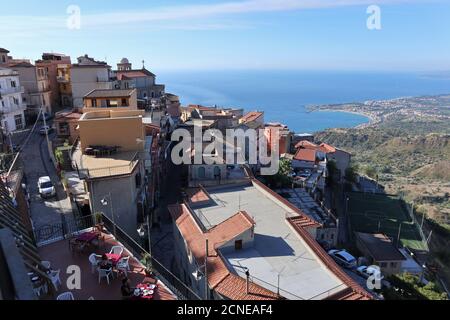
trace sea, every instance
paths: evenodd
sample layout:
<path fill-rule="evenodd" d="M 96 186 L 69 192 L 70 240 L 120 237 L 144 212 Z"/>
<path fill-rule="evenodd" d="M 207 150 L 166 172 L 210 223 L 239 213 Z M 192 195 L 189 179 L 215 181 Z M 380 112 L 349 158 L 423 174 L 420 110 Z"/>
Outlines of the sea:
<path fill-rule="evenodd" d="M 280 122 L 289 126 L 291 130 L 297 133 L 312 133 L 331 128 L 349 128 L 368 123 L 369 119 L 365 116 L 343 112 L 311 112 L 307 110 L 307 106 L 312 105 L 335 104 L 354 102 L 363 102 L 369 100 L 377 100 L 428 95 L 450 94 L 450 75 L 442 73 L 394 73 L 352 72 L 298 71 L 239 71 L 184 71 L 178 72 L 168 71 L 159 73 L 157 82 L 166 84 L 166 91 L 179 95 L 183 105 L 196 104 L 211 106 L 242 108 L 248 111 L 265 111 L 265 122 Z"/>

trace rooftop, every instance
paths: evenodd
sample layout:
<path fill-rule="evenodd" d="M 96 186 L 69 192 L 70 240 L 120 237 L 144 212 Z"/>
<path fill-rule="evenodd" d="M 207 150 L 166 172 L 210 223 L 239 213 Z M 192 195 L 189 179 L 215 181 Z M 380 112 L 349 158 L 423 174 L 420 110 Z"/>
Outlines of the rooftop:
<path fill-rule="evenodd" d="M 206 229 L 211 229 L 232 217 L 234 212 L 245 211 L 256 222 L 254 247 L 235 252 L 224 252 L 223 256 L 227 264 L 235 274 L 243 276 L 243 269 L 248 268 L 252 276 L 265 282 L 259 284 L 269 290 L 275 290 L 280 274 L 280 286 L 285 292 L 284 296 L 289 299 L 321 299 L 345 289 L 347 285 L 323 264 L 303 239 L 292 229 L 287 221 L 287 217 L 302 217 L 294 208 L 288 206 L 277 198 L 271 196 L 254 182 L 250 184 L 207 189 L 212 200 L 210 204 L 193 209 L 193 212 Z"/>
<path fill-rule="evenodd" d="M 406 259 L 403 255 L 392 243 L 391 239 L 384 234 L 374 234 L 355 232 L 357 238 L 361 241 L 375 261 L 401 261 Z"/>
<path fill-rule="evenodd" d="M 88 175 L 86 176 L 90 179 L 100 178 L 123 175 L 128 175 L 132 173 L 136 167 L 139 161 L 139 152 L 122 152 L 104 157 L 98 158 L 94 156 L 84 155 L 80 152 L 73 155 L 81 172 L 80 173 L 81 176 Z M 78 154 L 78 160 L 74 155 Z"/>
<path fill-rule="evenodd" d="M 287 200 L 298 208 L 308 216 L 312 219 L 318 222 L 323 225 L 331 223 L 335 224 L 334 218 L 330 217 L 311 196 L 305 189 L 299 188 L 294 189 L 283 189 L 277 190 L 277 193 L 287 198 Z"/>
<path fill-rule="evenodd" d="M 240 120 L 241 123 L 245 123 L 255 121 L 264 115 L 264 113 L 263 112 L 253 111 L 254 112 L 250 112 L 244 115 Z"/>
<path fill-rule="evenodd" d="M 96 89 L 89 92 L 86 96 L 85 94 L 84 98 L 116 98 L 129 97 L 137 90 L 133 89 Z"/>
<path fill-rule="evenodd" d="M 145 69 L 135 70 L 120 70 L 116 71 L 118 80 L 123 80 L 135 78 L 148 77 L 155 77 L 155 74 L 154 74 L 146 69 L 144 68 Z"/>
<path fill-rule="evenodd" d="M 294 157 L 295 160 L 311 162 L 315 162 L 316 160 L 316 151 L 317 150 L 300 148 L 296 153 Z"/>
<path fill-rule="evenodd" d="M 246 281 L 242 278 L 230 272 L 225 263 L 216 250 L 223 243 L 230 240 L 248 230 L 254 227 L 254 220 L 245 212 L 241 211 L 233 215 L 225 221 L 219 226 L 208 231 L 204 231 L 199 228 L 194 217 L 186 205 L 175 205 L 168 208 L 179 229 L 188 244 L 191 251 L 200 266 L 202 265 L 206 255 L 206 238 L 209 242 L 208 247 L 208 275 L 209 285 L 213 288 L 220 294 L 230 299 L 243 300 L 273 300 L 278 298 L 275 293 L 251 282 L 248 294 L 246 288 Z"/>

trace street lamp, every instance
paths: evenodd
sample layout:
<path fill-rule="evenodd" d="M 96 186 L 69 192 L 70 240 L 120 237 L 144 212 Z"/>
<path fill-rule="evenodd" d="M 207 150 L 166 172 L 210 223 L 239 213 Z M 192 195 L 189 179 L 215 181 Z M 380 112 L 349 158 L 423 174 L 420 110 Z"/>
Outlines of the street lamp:
<path fill-rule="evenodd" d="M 102 199 L 101 198 L 101 203 L 104 207 L 108 206 L 108 202 L 107 197 L 109 197 L 110 203 L 109 201 L 110 206 L 112 219 L 113 225 L 113 230 L 115 238 L 117 239 L 116 227 L 115 218 L 113 207 L 113 205 L 111 193 L 109 193 L 109 194 Z"/>

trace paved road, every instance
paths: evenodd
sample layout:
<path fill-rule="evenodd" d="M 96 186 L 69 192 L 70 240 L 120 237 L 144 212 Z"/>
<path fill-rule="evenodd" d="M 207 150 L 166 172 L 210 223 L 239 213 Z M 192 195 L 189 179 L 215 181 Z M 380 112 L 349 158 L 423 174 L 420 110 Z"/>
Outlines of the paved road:
<path fill-rule="evenodd" d="M 72 209 L 70 200 L 66 195 L 56 174 L 56 171 L 49 157 L 46 139 L 42 136 L 35 132 L 32 135 L 27 145 L 23 149 L 21 157 L 24 167 L 28 191 L 30 195 L 30 200 L 31 218 L 35 229 L 49 225 L 61 222 L 61 214 L 72 214 Z M 57 197 L 44 201 L 39 195 L 37 186 L 37 182 L 40 176 L 50 176 L 57 190 Z M 13 135 L 13 143 L 20 146 L 31 131 L 27 130 Z"/>
<path fill-rule="evenodd" d="M 176 275 L 179 276 L 177 271 L 174 267 L 174 249 L 173 224 L 167 206 L 171 204 L 180 203 L 182 198 L 181 195 L 181 166 L 175 166 L 170 162 L 165 174 L 162 179 L 161 193 L 162 197 L 159 201 L 155 214 L 159 219 L 160 223 L 153 226 L 155 227 L 151 230 L 152 244 L 152 252 L 153 256 Z"/>

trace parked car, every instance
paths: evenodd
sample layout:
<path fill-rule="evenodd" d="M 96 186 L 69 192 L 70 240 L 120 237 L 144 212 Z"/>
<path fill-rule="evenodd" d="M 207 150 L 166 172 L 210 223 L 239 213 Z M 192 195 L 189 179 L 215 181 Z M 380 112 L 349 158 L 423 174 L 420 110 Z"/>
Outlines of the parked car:
<path fill-rule="evenodd" d="M 380 273 L 379 281 L 384 279 L 384 277 L 381 273 L 380 269 L 376 267 L 370 266 L 361 266 L 356 269 L 356 271 L 357 273 L 364 278 L 367 279 L 371 276 L 375 274 Z"/>
<path fill-rule="evenodd" d="M 52 127 L 46 126 L 44 126 L 40 128 L 39 133 L 42 135 L 44 135 L 52 133 L 54 129 Z"/>
<path fill-rule="evenodd" d="M 351 255 L 351 254 L 344 250 L 340 250 L 334 249 L 328 252 L 329 255 L 340 265 L 346 268 L 351 269 L 355 268 L 357 265 L 357 259 Z"/>
<path fill-rule="evenodd" d="M 44 177 L 40 177 L 38 181 L 38 189 L 39 193 L 42 198 L 50 198 L 56 196 L 56 190 L 52 182 L 51 181 L 50 177 L 46 176 Z"/>

